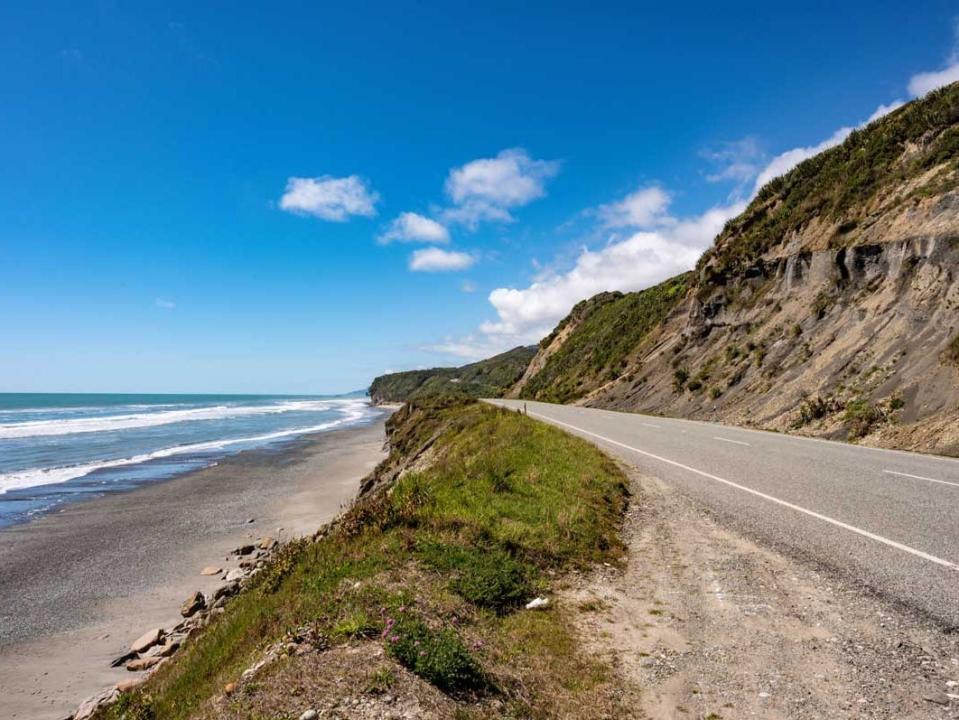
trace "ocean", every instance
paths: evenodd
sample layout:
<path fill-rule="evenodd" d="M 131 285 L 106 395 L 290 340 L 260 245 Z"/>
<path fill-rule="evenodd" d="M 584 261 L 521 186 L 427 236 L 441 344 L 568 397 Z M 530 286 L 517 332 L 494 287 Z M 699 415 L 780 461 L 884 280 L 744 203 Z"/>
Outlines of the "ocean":
<path fill-rule="evenodd" d="M 0 394 L 0 526 L 23 522 L 58 509 L 65 503 L 123 490 L 215 464 L 220 458 L 245 450 L 277 446 L 303 435 L 368 423 L 380 414 L 364 396 L 159 395 L 144 394 Z"/>

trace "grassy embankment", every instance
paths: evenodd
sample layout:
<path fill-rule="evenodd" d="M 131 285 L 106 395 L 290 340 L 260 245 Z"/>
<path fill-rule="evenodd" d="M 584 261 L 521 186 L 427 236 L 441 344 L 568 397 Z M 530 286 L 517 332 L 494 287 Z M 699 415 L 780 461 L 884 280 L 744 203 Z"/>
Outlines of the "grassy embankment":
<path fill-rule="evenodd" d="M 224 699 L 224 687 L 256 661 L 266 647 L 296 633 L 310 635 L 321 654 L 344 646 L 378 643 L 386 650 L 379 664 L 368 668 L 370 693 L 380 691 L 396 673 L 410 671 L 455 700 L 457 717 L 595 717 L 607 711 L 616 716 L 620 694 L 603 664 L 579 651 L 567 608 L 554 602 L 547 610 L 525 611 L 523 604 L 539 594 L 551 595 L 564 571 L 618 559 L 623 551 L 617 534 L 627 498 L 626 481 L 614 463 L 589 444 L 520 415 L 474 403 L 433 401 L 408 406 L 390 418 L 392 454 L 378 469 L 382 480 L 321 538 L 290 544 L 264 573 L 170 663 L 161 668 L 143 689 L 124 695 L 106 718 L 297 717 L 296 698 L 286 711 L 271 700 L 269 715 L 259 714 L 260 695 L 296 656 L 282 657 Z M 416 467 L 391 481 L 389 477 L 412 457 Z M 296 693 L 307 693 L 311 677 L 302 676 Z"/>

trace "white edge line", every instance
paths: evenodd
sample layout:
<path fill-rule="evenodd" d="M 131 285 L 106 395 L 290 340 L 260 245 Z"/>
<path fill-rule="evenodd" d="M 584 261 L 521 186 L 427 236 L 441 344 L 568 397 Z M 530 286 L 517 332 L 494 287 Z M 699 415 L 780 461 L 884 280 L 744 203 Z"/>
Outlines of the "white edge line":
<path fill-rule="evenodd" d="M 750 443 L 721 437 L 715 435 L 712 439 L 740 445 L 749 446 L 751 447 Z"/>
<path fill-rule="evenodd" d="M 693 423 L 699 425 L 725 429 L 734 432 L 745 432 L 763 435 L 768 438 L 774 438 L 824 444 L 836 448 L 843 448 L 893 454 L 914 459 L 918 457 L 934 461 L 941 461 L 952 464 L 959 463 L 959 457 L 931 454 L 892 448 L 885 448 L 835 440 L 751 427 L 732 425 L 726 423 L 703 420 L 671 417 L 662 415 L 652 415 L 645 413 L 611 410 L 601 408 L 532 401 L 542 405 L 583 409 L 614 415 L 622 415 L 640 417 L 654 417 L 667 423 Z M 495 399 L 492 404 L 497 404 L 502 399 Z"/>
<path fill-rule="evenodd" d="M 652 428 L 660 429 L 662 426 L 650 423 L 642 422 L 640 424 L 647 427 Z"/>
<path fill-rule="evenodd" d="M 957 487 L 959 487 L 959 483 L 952 482 L 906 473 L 889 470 L 883 470 L 884 473 L 920 480 L 936 483 Z"/>
<path fill-rule="evenodd" d="M 534 412 L 528 412 L 528 414 L 612 444 L 716 481 L 828 523 L 841 528 L 955 571 L 959 571 L 959 566 L 949 561 L 830 517 L 767 494 L 683 464 L 625 444 L 606 437 Z"/>

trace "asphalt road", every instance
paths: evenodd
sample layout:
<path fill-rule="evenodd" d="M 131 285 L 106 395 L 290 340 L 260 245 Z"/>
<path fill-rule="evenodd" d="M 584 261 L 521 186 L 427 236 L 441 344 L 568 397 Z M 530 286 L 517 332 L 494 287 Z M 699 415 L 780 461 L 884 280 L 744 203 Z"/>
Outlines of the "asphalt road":
<path fill-rule="evenodd" d="M 799 437 L 716 424 L 537 402 L 493 399 L 494 404 L 516 409 L 526 406 L 528 414 L 590 440 L 609 453 L 683 490 L 724 520 L 777 547 L 838 572 L 847 579 L 923 613 L 951 627 L 959 628 L 959 460 Z"/>

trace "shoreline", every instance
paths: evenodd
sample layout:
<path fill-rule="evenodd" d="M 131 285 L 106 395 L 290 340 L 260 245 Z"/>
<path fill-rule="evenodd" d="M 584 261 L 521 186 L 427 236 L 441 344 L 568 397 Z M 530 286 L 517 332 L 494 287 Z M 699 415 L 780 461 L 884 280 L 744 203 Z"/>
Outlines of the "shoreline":
<path fill-rule="evenodd" d="M 0 658 L 0 709 L 4 717 L 58 720 L 72 712 L 84 698 L 117 682 L 138 676 L 122 668 L 110 668 L 110 661 L 127 650 L 131 642 L 149 627 L 174 625 L 180 618 L 178 610 L 183 600 L 195 590 L 210 592 L 223 578 L 199 576 L 200 568 L 214 564 L 227 571 L 238 564 L 229 551 L 253 537 L 268 535 L 285 539 L 311 533 L 333 518 L 355 497 L 361 480 L 383 457 L 385 412 L 372 423 L 305 436 L 283 447 L 251 450 L 223 459 L 217 465 L 86 502 L 72 503 L 64 511 L 0 529 Z"/>

